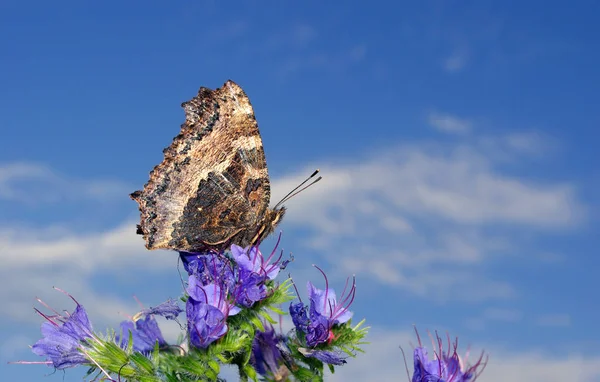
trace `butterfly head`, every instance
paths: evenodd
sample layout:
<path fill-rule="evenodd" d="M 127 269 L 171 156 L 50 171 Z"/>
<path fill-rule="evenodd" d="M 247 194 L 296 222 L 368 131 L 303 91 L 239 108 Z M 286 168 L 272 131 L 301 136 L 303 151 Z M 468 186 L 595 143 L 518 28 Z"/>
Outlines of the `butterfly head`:
<path fill-rule="evenodd" d="M 285 207 L 282 206 L 277 208 L 271 209 L 267 209 L 263 218 L 259 223 L 259 230 L 255 236 L 252 241 L 253 243 L 260 242 L 274 231 L 276 226 L 280 223 L 286 211 Z"/>

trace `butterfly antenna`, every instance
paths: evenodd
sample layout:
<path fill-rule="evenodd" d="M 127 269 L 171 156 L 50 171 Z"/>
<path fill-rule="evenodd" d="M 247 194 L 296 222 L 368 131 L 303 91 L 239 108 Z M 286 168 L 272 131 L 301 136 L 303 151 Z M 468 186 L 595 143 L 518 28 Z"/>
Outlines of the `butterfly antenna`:
<path fill-rule="evenodd" d="M 293 189 L 286 195 L 275 205 L 274 209 L 276 209 L 285 202 L 289 200 L 294 196 L 316 183 L 323 178 L 320 176 L 312 181 L 312 182 L 305 186 L 304 185 L 312 179 L 321 171 L 317 168 L 314 172 L 301 183 Z"/>
<path fill-rule="evenodd" d="M 281 203 L 286 202 L 296 195 L 313 185 L 322 179 L 322 177 L 320 176 L 309 184 L 295 192 L 289 196 L 284 200 Z"/>

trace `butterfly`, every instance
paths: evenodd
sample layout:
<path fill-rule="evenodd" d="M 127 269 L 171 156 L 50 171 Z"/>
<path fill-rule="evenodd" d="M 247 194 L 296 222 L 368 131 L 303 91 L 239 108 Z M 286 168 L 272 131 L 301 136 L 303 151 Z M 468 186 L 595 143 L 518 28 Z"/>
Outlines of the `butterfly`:
<path fill-rule="evenodd" d="M 141 217 L 137 233 L 143 235 L 148 249 L 170 249 L 188 252 L 201 252 L 208 249 L 223 250 L 233 244 L 245 247 L 260 241 L 272 232 L 283 217 L 286 210 L 282 203 L 290 198 L 298 188 L 315 175 L 319 170 L 270 209 L 270 184 L 262 142 L 253 109 L 248 97 L 239 85 L 230 80 L 215 91 L 201 86 L 197 96 L 182 104 L 185 114 L 185 121 L 170 146 L 163 150 L 164 160 L 151 171 L 149 180 L 142 190 L 134 192 L 129 196 L 138 203 Z"/>

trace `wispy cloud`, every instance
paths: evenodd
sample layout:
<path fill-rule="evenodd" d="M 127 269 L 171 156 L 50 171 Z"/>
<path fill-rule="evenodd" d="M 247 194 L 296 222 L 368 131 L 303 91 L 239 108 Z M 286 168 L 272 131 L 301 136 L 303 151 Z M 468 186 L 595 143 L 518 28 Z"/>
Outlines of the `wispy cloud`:
<path fill-rule="evenodd" d="M 306 46 L 311 42 L 318 37 L 318 33 L 316 29 L 312 26 L 307 24 L 299 24 L 294 26 L 293 26 L 291 34 L 291 40 L 296 44 L 302 46 Z"/>
<path fill-rule="evenodd" d="M 524 153 L 538 154 L 539 155 L 551 151 L 555 146 L 548 137 L 545 136 L 536 131 L 530 131 L 526 132 L 521 132 L 509 134 L 505 137 L 507 145 L 512 149 Z"/>
<path fill-rule="evenodd" d="M 337 73 L 342 72 L 355 65 L 357 65 L 364 60 L 367 54 L 367 46 L 364 44 L 358 44 L 344 48 L 341 48 L 335 51 L 329 50 L 313 50 L 306 52 L 299 52 L 296 54 L 290 54 L 282 60 L 277 73 L 281 79 L 290 75 L 297 74 L 302 71 L 313 70 L 320 70 L 333 73 Z"/>
<path fill-rule="evenodd" d="M 467 65 L 469 57 L 466 50 L 455 50 L 454 52 L 443 60 L 443 69 L 447 72 L 451 73 L 455 73 L 460 71 Z"/>
<path fill-rule="evenodd" d="M 553 139 L 538 131 L 534 130 L 513 132 L 498 136 L 481 136 L 477 137 L 477 143 L 482 151 L 486 152 L 489 157 L 493 157 L 497 160 L 508 162 L 512 162 L 526 158 L 532 158 L 541 159 L 553 155 L 559 150 L 559 146 Z"/>
<path fill-rule="evenodd" d="M 537 317 L 536 322 L 539 326 L 554 327 L 567 327 L 571 325 L 571 318 L 569 314 L 547 314 Z"/>
<path fill-rule="evenodd" d="M 489 320 L 507 322 L 517 322 L 519 321 L 524 317 L 521 311 L 515 309 L 497 308 L 489 308 L 485 310 L 483 315 L 485 319 Z"/>
<path fill-rule="evenodd" d="M 412 214 L 420 214 L 462 224 L 509 223 L 543 228 L 571 226 L 580 220 L 581 205 L 576 197 L 574 185 L 564 182 L 535 183 L 526 179 L 503 174 L 479 152 L 473 147 L 463 145 L 448 149 L 442 146 L 425 149 L 413 145 L 384 150 L 378 154 L 343 166 L 320 166 L 325 177 L 323 184 L 313 188 L 289 203 L 297 211 L 286 219 L 318 225 L 318 229 L 331 233 L 342 231 L 346 234 L 354 234 L 363 229 L 353 217 L 360 215 L 376 217 L 378 223 L 382 217 L 405 219 Z M 276 193 L 273 199 L 278 200 L 279 195 L 299 182 L 308 171 L 303 171 L 298 174 L 275 180 L 273 188 Z M 310 219 L 307 215 L 322 214 L 321 219 Z"/>
<path fill-rule="evenodd" d="M 78 179 L 61 174 L 42 164 L 36 163 L 19 162 L 17 163 L 0 163 L 0 200 L 30 204 L 34 204 L 70 200 L 79 200 L 83 199 L 96 200 L 107 200 L 128 195 L 132 190 L 132 186 L 116 180 L 96 180 Z"/>
<path fill-rule="evenodd" d="M 431 126 L 437 130 L 447 133 L 456 134 L 466 134 L 470 132 L 471 128 L 471 122 L 468 121 L 449 114 L 438 113 L 436 112 L 431 112 L 427 118 L 428 122 Z"/>
<path fill-rule="evenodd" d="M 0 292 L 0 300 L 6 309 L 5 318 L 24 320 L 36 320 L 30 309 L 33 300 L 31 296 L 46 295 L 51 302 L 62 296 L 58 293 L 51 293 L 51 287 L 55 285 L 74 294 L 82 301 L 95 301 L 89 307 L 90 313 L 101 319 L 117 320 L 116 312 L 135 312 L 136 307 L 133 300 L 124 301 L 116 297 L 105 296 L 94 289 L 90 281 L 93 276 L 110 274 L 114 277 L 120 273 L 124 275 L 143 270 L 147 271 L 158 271 L 164 269 L 174 269 L 177 262 L 175 254 L 163 251 L 150 252 L 144 249 L 142 237 L 135 234 L 135 222 L 129 222 L 115 228 L 90 234 L 81 234 L 65 228 L 35 229 L 0 228 L 0 261 L 3 265 L 0 269 L 0 277 L 6 285 L 18 285 L 18 288 L 3 288 Z"/>
<path fill-rule="evenodd" d="M 280 78 L 285 78 L 291 75 L 296 75 L 301 72 L 318 70 L 337 73 L 363 61 L 367 54 L 367 45 L 360 42 L 348 44 L 335 49 L 324 49 L 317 43 L 317 38 L 320 34 L 317 28 L 308 24 L 295 24 L 268 37 L 264 45 L 256 49 L 268 51 L 270 55 L 274 57 L 273 63 L 277 65 L 276 72 Z"/>
<path fill-rule="evenodd" d="M 573 184 L 558 181 L 532 182 L 526 178 L 503 173 L 476 145 L 461 144 L 454 146 L 417 144 L 391 148 L 344 165 L 320 165 L 325 180 L 288 203 L 289 212 L 284 224 L 309 228 L 304 244 L 332 260 L 341 274 L 357 273 L 383 283 L 407 289 L 418 295 L 441 299 L 455 299 L 480 300 L 512 297 L 515 292 L 509 284 L 476 271 L 489 256 L 521 245 L 518 237 L 524 233 L 556 232 L 576 226 L 582 221 L 584 208 L 578 199 Z M 278 200 L 282 193 L 296 185 L 309 170 L 299 174 L 275 180 L 272 188 L 275 193 L 273 200 Z"/>

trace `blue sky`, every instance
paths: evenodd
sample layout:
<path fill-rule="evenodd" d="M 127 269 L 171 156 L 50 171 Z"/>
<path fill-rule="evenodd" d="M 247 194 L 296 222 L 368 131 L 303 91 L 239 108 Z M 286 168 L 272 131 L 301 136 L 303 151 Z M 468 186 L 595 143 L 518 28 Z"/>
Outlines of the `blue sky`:
<path fill-rule="evenodd" d="M 27 348 L 38 339 L 41 320 L 32 310 L 36 295 L 59 309 L 73 309 L 68 299 L 50 288 L 58 286 L 72 293 L 88 310 L 97 330 L 103 330 L 138 310 L 133 294 L 148 307 L 181 294 L 175 254 L 162 251 L 147 252 L 134 230 L 139 212 L 127 194 L 141 187 L 184 120 L 180 104 L 194 96 L 201 85 L 215 89 L 231 78 L 243 87 L 252 101 L 263 137 L 275 201 L 315 168 L 321 168 L 324 180 L 287 204 L 289 209 L 283 224 L 283 247 L 297 258 L 289 269 L 300 286 L 310 279 L 322 286 L 321 276 L 310 264 L 322 266 L 339 290 L 346 276 L 356 274 L 359 289 L 354 306 L 356 318 L 366 317 L 372 329 L 367 353 L 349 362 L 329 381 L 406 380 L 399 345 L 409 350 L 413 326 L 459 335 L 463 345 L 490 352 L 490 363 L 481 381 L 600 381 L 600 346 L 598 296 L 600 178 L 598 174 L 600 55 L 599 5 L 594 2 L 475 2 L 423 1 L 406 5 L 380 1 L 338 3 L 274 1 L 220 2 L 214 1 L 78 2 L 0 2 L 0 129 L 0 248 L 3 313 L 0 320 L 0 380 L 80 381 L 81 371 L 56 372 L 43 366 L 6 365 L 9 360 L 38 360 Z"/>

